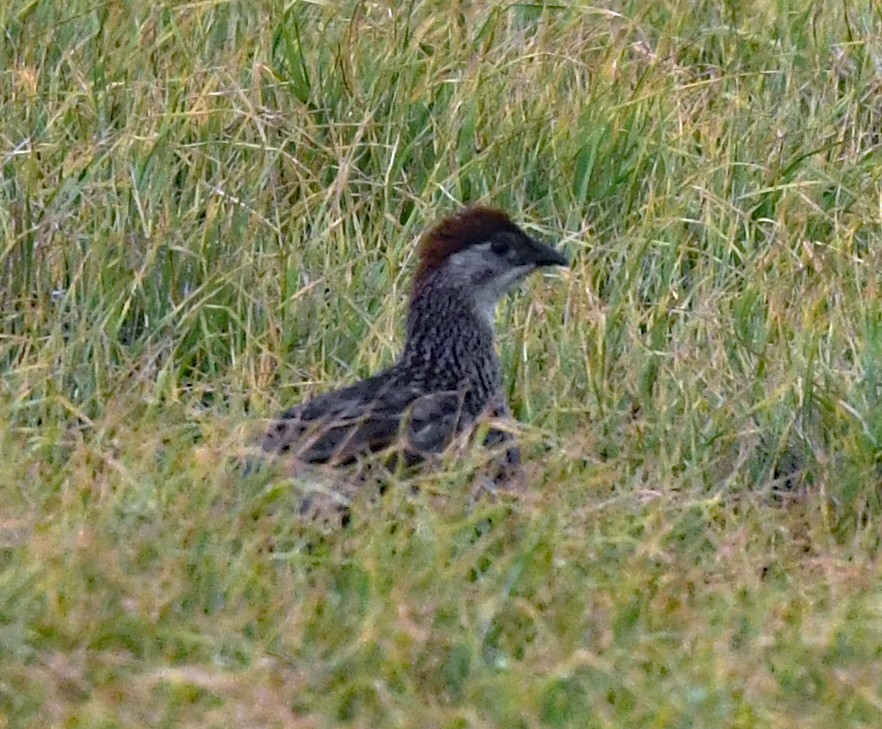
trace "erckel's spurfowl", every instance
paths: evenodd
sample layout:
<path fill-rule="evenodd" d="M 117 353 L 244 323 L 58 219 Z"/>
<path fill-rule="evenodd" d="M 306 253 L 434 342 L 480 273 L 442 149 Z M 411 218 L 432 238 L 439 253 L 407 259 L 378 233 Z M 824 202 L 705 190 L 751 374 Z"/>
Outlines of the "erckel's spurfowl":
<path fill-rule="evenodd" d="M 540 267 L 569 265 L 564 254 L 528 235 L 498 208 L 475 206 L 443 219 L 427 232 L 420 243 L 403 350 L 394 365 L 356 384 L 317 396 L 286 411 L 268 430 L 261 445 L 264 451 L 305 464 L 345 465 L 370 452 L 387 451 L 411 464 L 444 450 L 455 438 L 473 428 L 480 419 L 512 417 L 502 388 L 500 363 L 494 346 L 494 320 L 497 303 L 515 284 Z M 510 432 L 492 426 L 487 432 L 484 444 L 502 450 L 507 464 L 515 467 L 521 456 Z"/>

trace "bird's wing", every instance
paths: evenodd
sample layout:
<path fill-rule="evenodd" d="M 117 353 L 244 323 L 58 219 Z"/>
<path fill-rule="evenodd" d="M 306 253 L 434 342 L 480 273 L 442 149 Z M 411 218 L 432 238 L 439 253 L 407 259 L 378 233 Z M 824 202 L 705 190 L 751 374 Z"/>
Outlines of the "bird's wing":
<path fill-rule="evenodd" d="M 344 389 L 319 396 L 288 411 L 270 427 L 264 438 L 262 446 L 265 451 L 311 463 L 345 464 L 365 453 L 383 450 L 399 441 L 408 455 L 408 461 L 419 460 L 422 453 L 442 451 L 462 425 L 462 394 L 457 392 L 441 392 L 426 394 L 419 385 L 380 375 Z"/>
<path fill-rule="evenodd" d="M 406 435 L 408 449 L 417 454 L 439 453 L 444 450 L 470 420 L 463 411 L 464 393 L 460 391 L 444 391 L 422 395 L 411 403 L 407 416 Z"/>
<path fill-rule="evenodd" d="M 387 417 L 378 419 L 372 416 L 377 399 L 387 399 L 395 395 L 388 382 L 367 380 L 347 388 L 318 396 L 285 412 L 280 419 L 272 423 L 263 441 L 263 450 L 292 457 L 305 462 L 338 464 L 350 461 L 360 452 L 380 449 L 397 433 L 398 425 Z"/>

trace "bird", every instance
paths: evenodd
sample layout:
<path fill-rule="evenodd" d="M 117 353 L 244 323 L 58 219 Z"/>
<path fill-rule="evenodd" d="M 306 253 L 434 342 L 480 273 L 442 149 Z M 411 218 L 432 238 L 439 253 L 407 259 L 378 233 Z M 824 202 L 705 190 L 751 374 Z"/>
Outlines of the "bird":
<path fill-rule="evenodd" d="M 503 388 L 501 367 L 495 344 L 495 310 L 502 297 L 531 273 L 545 267 L 570 265 L 565 254 L 528 234 L 502 209 L 477 204 L 442 218 L 423 235 L 417 250 L 417 264 L 411 291 L 404 346 L 393 365 L 352 385 L 314 396 L 282 413 L 266 430 L 261 445 L 263 453 L 299 463 L 335 467 L 349 465 L 367 455 L 382 453 L 409 467 L 442 453 L 462 434 L 477 432 L 480 423 L 492 423 L 483 430 L 484 446 L 501 451 L 506 470 L 518 468 L 521 455 L 510 429 L 498 424 L 513 419 Z"/>

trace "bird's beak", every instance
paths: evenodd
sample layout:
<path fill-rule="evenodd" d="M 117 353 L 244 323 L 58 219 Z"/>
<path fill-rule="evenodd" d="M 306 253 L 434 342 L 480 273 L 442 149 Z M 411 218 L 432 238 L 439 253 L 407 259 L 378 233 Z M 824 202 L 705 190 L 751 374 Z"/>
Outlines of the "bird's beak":
<path fill-rule="evenodd" d="M 531 254 L 532 261 L 537 267 L 548 266 L 558 266 L 569 267 L 569 262 L 565 255 L 554 248 L 532 237 L 531 242 Z"/>

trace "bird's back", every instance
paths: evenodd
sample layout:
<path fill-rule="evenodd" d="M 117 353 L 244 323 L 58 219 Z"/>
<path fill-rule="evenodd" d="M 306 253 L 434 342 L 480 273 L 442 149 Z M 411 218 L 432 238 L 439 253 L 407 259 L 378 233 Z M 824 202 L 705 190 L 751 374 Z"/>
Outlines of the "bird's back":
<path fill-rule="evenodd" d="M 408 461 L 416 461 L 426 454 L 441 452 L 475 415 L 465 409 L 466 389 L 441 391 L 429 389 L 411 374 L 394 367 L 379 374 L 342 389 L 320 395 L 287 411 L 269 429 L 262 444 L 265 451 L 294 458 L 305 463 L 347 464 L 363 454 L 380 451 L 397 445 Z"/>

